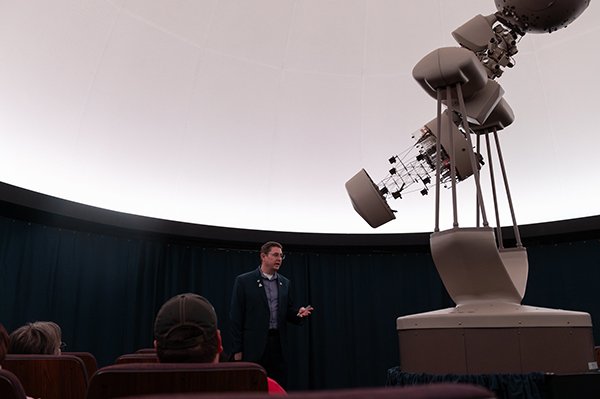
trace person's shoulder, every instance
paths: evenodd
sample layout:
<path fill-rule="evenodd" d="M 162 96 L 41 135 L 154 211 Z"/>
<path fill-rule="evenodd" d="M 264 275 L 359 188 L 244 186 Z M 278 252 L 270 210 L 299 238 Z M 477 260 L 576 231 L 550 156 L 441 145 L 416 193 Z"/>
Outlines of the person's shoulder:
<path fill-rule="evenodd" d="M 260 275 L 257 268 L 247 272 L 239 275 L 235 278 L 242 280 L 251 279 L 259 277 Z"/>
<path fill-rule="evenodd" d="M 267 377 L 268 387 L 268 393 L 271 394 L 285 394 L 287 393 L 281 385 L 276 381 L 269 377 Z"/>

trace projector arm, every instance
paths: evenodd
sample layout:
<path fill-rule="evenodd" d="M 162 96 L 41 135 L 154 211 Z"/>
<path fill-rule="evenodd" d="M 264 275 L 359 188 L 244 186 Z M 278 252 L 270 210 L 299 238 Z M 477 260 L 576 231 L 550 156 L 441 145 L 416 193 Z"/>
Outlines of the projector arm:
<path fill-rule="evenodd" d="M 524 34 L 512 28 L 506 26 L 499 21 L 495 13 L 486 17 L 479 14 L 452 32 L 453 38 L 463 47 L 473 52 L 487 70 L 487 74 L 490 79 L 494 79 L 500 77 L 503 72 L 503 68 L 512 68 L 515 64 L 512 57 L 518 52 L 516 44 Z"/>

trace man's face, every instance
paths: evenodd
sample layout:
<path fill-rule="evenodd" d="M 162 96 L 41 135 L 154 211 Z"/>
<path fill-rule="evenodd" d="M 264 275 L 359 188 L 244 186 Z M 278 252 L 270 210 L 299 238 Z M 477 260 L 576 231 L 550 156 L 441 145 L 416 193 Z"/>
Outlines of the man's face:
<path fill-rule="evenodd" d="M 280 267 L 283 260 L 283 256 L 282 249 L 278 247 L 274 246 L 270 248 L 270 249 L 268 254 L 261 253 L 261 267 L 262 271 L 268 274 L 273 274 L 278 271 Z"/>

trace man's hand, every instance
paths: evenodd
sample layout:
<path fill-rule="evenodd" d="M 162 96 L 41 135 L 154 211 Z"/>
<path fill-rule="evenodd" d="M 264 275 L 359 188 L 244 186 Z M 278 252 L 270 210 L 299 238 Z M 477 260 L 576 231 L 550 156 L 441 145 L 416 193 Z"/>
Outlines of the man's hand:
<path fill-rule="evenodd" d="M 242 359 L 242 352 L 239 352 L 234 354 L 234 360 L 237 361 L 241 361 Z"/>
<path fill-rule="evenodd" d="M 314 308 L 310 305 L 305 306 L 307 307 L 301 307 L 298 311 L 297 316 L 302 318 L 305 317 L 310 316 Z"/>

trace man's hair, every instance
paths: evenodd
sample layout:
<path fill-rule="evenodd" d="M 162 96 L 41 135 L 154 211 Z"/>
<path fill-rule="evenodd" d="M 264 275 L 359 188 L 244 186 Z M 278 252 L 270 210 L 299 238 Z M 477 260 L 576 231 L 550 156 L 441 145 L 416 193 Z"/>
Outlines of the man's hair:
<path fill-rule="evenodd" d="M 160 362 L 170 363 L 175 362 L 194 362 L 205 363 L 212 362 L 218 353 L 219 347 L 217 332 L 217 317 L 213 307 L 207 299 L 196 294 L 188 293 L 175 296 L 163 304 L 156 317 L 154 327 L 154 335 L 156 340 L 157 354 Z"/>
<path fill-rule="evenodd" d="M 0 366 L 1 366 L 5 358 L 8 349 L 9 343 L 9 336 L 5 328 L 1 323 L 0 326 Z"/>
<path fill-rule="evenodd" d="M 36 321 L 38 322 L 28 323 L 12 332 L 9 338 L 9 347 L 8 352 L 15 354 L 58 354 L 60 349 L 61 341 L 61 330 L 57 323 L 49 321 Z"/>
<path fill-rule="evenodd" d="M 277 247 L 281 249 L 283 249 L 283 247 L 280 243 L 273 241 L 269 241 L 262 245 L 260 252 L 266 255 L 268 255 L 272 247 Z"/>

